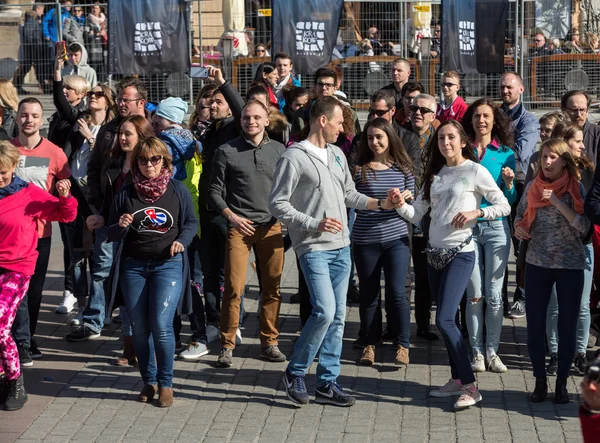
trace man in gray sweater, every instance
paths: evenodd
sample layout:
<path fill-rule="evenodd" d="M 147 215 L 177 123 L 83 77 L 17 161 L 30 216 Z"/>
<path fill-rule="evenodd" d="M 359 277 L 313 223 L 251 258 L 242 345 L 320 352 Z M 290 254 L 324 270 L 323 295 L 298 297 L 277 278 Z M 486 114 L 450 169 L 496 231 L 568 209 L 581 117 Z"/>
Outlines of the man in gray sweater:
<path fill-rule="evenodd" d="M 221 340 L 221 350 L 217 362 L 220 367 L 232 367 L 232 352 L 235 347 L 236 332 L 239 326 L 239 311 L 245 284 L 246 271 L 250 249 L 255 246 L 262 287 L 260 318 L 261 359 L 276 362 L 286 361 L 286 356 L 278 349 L 278 317 L 281 303 L 280 283 L 284 259 L 283 241 L 281 233 L 281 224 L 269 213 L 268 198 L 276 165 L 285 148 L 281 143 L 270 140 L 265 130 L 269 123 L 267 109 L 263 103 L 256 101 L 249 101 L 242 110 L 242 134 L 237 138 L 219 147 L 215 153 L 208 195 L 210 205 L 228 220 L 227 242 L 225 256 L 225 281 L 220 320 Z"/>
<path fill-rule="evenodd" d="M 315 101 L 310 111 L 310 132 L 306 140 L 293 145 L 281 156 L 275 172 L 270 196 L 269 209 L 274 216 L 286 225 L 307 283 L 313 308 L 310 316 L 302 331 L 284 375 L 284 383 L 288 398 L 298 404 L 308 404 L 308 396 L 304 380 L 305 374 L 318 352 L 316 403 L 352 406 L 356 400 L 340 388 L 336 381 L 340 373 L 340 362 L 346 307 L 346 295 L 350 272 L 350 235 L 345 207 L 376 210 L 393 208 L 391 201 L 373 199 L 357 192 L 343 152 L 333 144 L 343 129 L 343 113 L 339 101 L 332 97 L 321 97 Z"/>

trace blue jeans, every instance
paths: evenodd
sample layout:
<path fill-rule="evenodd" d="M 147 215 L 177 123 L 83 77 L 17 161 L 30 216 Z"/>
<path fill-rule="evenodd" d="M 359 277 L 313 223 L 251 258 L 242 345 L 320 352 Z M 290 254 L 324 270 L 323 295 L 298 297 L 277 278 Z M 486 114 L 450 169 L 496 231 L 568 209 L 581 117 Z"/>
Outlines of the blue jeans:
<path fill-rule="evenodd" d="M 557 376 L 561 378 L 567 378 L 575 355 L 576 343 L 576 331 L 584 283 L 584 270 L 556 269 L 544 268 L 527 263 L 525 277 L 525 291 L 527 295 L 526 309 L 529 356 L 531 360 L 535 377 L 545 376 L 545 343 L 546 317 L 552 289 L 555 285 L 559 307 L 558 330 L 559 343 L 558 350 L 558 367 Z"/>
<path fill-rule="evenodd" d="M 175 346 L 175 340 L 173 328 L 173 320 L 182 291 L 182 272 L 183 262 L 181 253 L 167 260 L 142 260 L 130 258 L 122 259 L 119 281 L 133 330 L 133 346 L 138 358 L 141 376 L 144 382 L 164 388 L 172 387 Z"/>
<path fill-rule="evenodd" d="M 466 320 L 473 354 L 478 353 L 485 355 L 489 358 L 497 352 L 499 346 L 503 319 L 503 311 L 502 288 L 510 251 L 510 229 L 506 219 L 490 221 L 479 221 L 473 230 L 473 239 L 476 247 L 475 252 L 475 265 L 467 289 Z M 484 316 L 485 315 L 486 334 L 485 353 L 483 349 L 483 338 Z"/>
<path fill-rule="evenodd" d="M 475 259 L 474 252 L 459 253 L 443 270 L 437 270 L 428 264 L 428 273 L 431 290 L 437 304 L 436 324 L 444 339 L 450 362 L 452 379 L 459 379 L 463 385 L 473 383 L 475 379 L 471 366 L 465 341 L 456 322 L 456 315 L 474 267 Z"/>
<path fill-rule="evenodd" d="M 299 258 L 300 263 L 310 295 L 312 310 L 311 314 L 303 328 L 294 348 L 294 352 L 291 358 L 287 370 L 291 375 L 304 376 L 314 360 L 315 356 L 319 353 L 318 363 L 316 372 L 318 387 L 336 380 L 340 373 L 340 365 L 346 309 L 346 300 L 350 271 L 350 247 L 345 248 L 329 251 L 315 251 L 306 253 Z"/>
<path fill-rule="evenodd" d="M 106 227 L 95 230 L 95 238 L 92 271 L 92 285 L 87 305 L 83 313 L 83 324 L 96 333 L 100 333 L 104 325 L 106 300 L 105 294 L 110 294 L 109 277 L 113 261 L 114 253 L 117 243 L 111 243 L 107 242 L 108 231 Z"/>
<path fill-rule="evenodd" d="M 381 318 L 378 314 L 379 308 L 379 297 L 381 289 L 381 271 L 384 270 L 386 306 L 388 310 L 388 330 L 392 333 L 394 346 L 400 345 L 406 348 L 410 348 L 410 306 L 405 291 L 406 278 L 410 262 L 410 251 L 407 236 L 384 243 L 362 244 L 353 244 L 353 254 L 359 280 L 361 329 L 366 336 L 368 345 L 374 345 L 379 341 L 381 334 L 381 325 L 377 320 Z"/>
<path fill-rule="evenodd" d="M 576 353 L 586 353 L 587 349 L 591 319 L 590 312 L 590 295 L 593 281 L 594 255 L 592 243 L 585 245 L 586 261 L 586 267 L 584 271 L 584 283 L 579 316 L 577 324 L 577 331 L 576 338 L 577 342 L 576 349 Z M 550 353 L 558 353 L 558 339 L 557 335 L 558 325 L 558 303 L 556 293 L 556 287 L 553 287 L 546 320 L 546 334 Z"/>

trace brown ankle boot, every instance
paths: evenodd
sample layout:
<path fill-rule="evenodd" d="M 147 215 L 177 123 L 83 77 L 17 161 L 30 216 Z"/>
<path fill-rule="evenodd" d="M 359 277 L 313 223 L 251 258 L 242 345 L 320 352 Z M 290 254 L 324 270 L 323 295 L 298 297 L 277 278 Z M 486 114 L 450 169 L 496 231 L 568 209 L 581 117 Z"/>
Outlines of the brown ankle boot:
<path fill-rule="evenodd" d="M 159 388 L 159 396 L 158 403 L 160 407 L 168 407 L 172 406 L 173 402 L 173 392 L 172 388 Z"/>
<path fill-rule="evenodd" d="M 155 385 L 146 384 L 143 388 L 138 397 L 138 401 L 146 403 L 148 403 L 152 402 L 156 393 L 158 388 L 157 385 Z"/>
<path fill-rule="evenodd" d="M 132 337 L 130 336 L 123 337 L 124 343 L 124 349 L 123 353 L 120 357 L 115 360 L 114 364 L 118 366 L 134 366 L 137 362 L 137 358 L 134 351 Z"/>

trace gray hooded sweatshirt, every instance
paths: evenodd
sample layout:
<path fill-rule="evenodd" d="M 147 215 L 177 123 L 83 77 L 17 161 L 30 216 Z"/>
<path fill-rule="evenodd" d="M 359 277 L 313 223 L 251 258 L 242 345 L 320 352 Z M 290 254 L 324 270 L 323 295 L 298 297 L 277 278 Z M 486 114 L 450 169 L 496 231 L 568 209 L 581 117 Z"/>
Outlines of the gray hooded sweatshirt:
<path fill-rule="evenodd" d="M 79 65 L 75 66 L 69 63 L 71 62 L 66 63 L 61 72 L 63 78 L 68 75 L 77 75 L 81 76 L 85 78 L 90 82 L 91 88 L 95 87 L 97 84 L 97 76 L 95 70 L 87 64 L 88 56 L 87 50 L 85 48 L 83 44 L 77 43 L 81 48 L 82 53 L 81 58 Z"/>
<path fill-rule="evenodd" d="M 348 228 L 347 207 L 365 210 L 369 198 L 357 192 L 344 154 L 336 145 L 327 144 L 328 164 L 324 164 L 322 160 L 303 146 L 305 141 L 291 145 L 279 160 L 275 171 L 269 199 L 269 212 L 287 226 L 294 249 L 298 256 L 314 251 L 329 251 L 343 248 L 350 244 L 350 233 Z M 334 218 L 342 222 L 344 229 L 336 234 L 318 231 L 319 222 L 326 217 Z"/>

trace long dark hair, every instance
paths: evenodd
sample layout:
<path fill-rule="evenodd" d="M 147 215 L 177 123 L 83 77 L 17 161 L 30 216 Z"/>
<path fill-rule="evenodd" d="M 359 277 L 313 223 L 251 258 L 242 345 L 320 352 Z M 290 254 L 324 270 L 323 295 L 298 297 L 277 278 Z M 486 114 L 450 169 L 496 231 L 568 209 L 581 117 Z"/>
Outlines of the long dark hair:
<path fill-rule="evenodd" d="M 498 141 L 500 145 L 507 147 L 512 149 L 514 144 L 514 131 L 512 128 L 511 122 L 506 114 L 489 98 L 480 98 L 470 105 L 464 115 L 462 121 L 464 124 L 464 130 L 468 138 L 472 143 L 475 139 L 475 129 L 472 122 L 473 116 L 477 107 L 485 105 L 490 107 L 492 109 L 494 120 L 491 134 L 492 138 Z"/>
<path fill-rule="evenodd" d="M 361 171 L 361 181 L 367 182 L 367 169 L 372 171 L 374 179 L 376 179 L 376 171 L 371 168 L 368 164 L 373 160 L 374 154 L 368 144 L 368 129 L 375 128 L 384 132 L 388 139 L 388 158 L 402 171 L 406 174 L 413 173 L 413 163 L 396 131 L 390 123 L 383 118 L 376 118 L 367 122 L 363 131 L 355 160 L 357 166 Z"/>
<path fill-rule="evenodd" d="M 468 138 L 462 125 L 457 120 L 449 120 L 440 125 L 434 134 L 426 148 L 427 153 L 426 157 L 427 161 L 425 168 L 422 187 L 424 200 L 430 201 L 430 191 L 434 176 L 438 174 L 442 168 L 446 164 L 446 160 L 439 150 L 438 141 L 439 132 L 446 126 L 453 126 L 459 134 L 460 142 L 465 144 L 462 150 L 462 156 L 466 159 L 477 163 L 477 158 L 474 150 L 471 146 Z"/>
<path fill-rule="evenodd" d="M 111 157 L 116 159 L 120 158 L 123 154 L 120 143 L 119 136 L 120 131 L 123 124 L 127 123 L 131 123 L 135 128 L 138 135 L 138 143 L 143 139 L 148 138 L 154 135 L 152 127 L 148 121 L 144 116 L 137 115 L 133 115 L 127 117 L 121 121 L 118 128 L 116 137 L 115 137 L 111 151 Z"/>
<path fill-rule="evenodd" d="M 558 122 L 554 127 L 550 138 L 559 138 L 564 140 L 568 144 L 569 140 L 575 137 L 578 132 L 581 132 L 583 135 L 583 129 L 579 126 L 573 123 L 568 123 Z M 587 157 L 584 151 L 581 156 L 575 159 L 575 163 L 582 169 L 588 169 L 592 171 L 595 171 L 595 166 Z M 541 156 L 541 149 L 540 154 Z"/>

